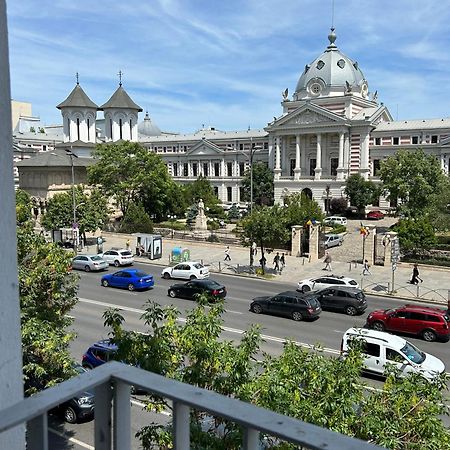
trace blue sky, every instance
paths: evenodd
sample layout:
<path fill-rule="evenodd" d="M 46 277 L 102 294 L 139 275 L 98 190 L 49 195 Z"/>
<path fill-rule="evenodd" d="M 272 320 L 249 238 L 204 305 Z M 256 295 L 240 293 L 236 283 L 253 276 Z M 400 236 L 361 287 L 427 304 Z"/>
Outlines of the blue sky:
<path fill-rule="evenodd" d="M 32 102 L 33 112 L 46 124 L 61 122 L 60 112 L 54 107 L 65 98 L 75 85 L 75 73 L 79 71 L 81 87 L 98 106 L 107 101 L 117 87 L 119 69 L 123 72 L 123 85 L 136 103 L 146 110 L 162 130 L 192 133 L 204 124 L 223 130 L 238 130 L 263 127 L 281 112 L 281 92 L 287 87 L 292 95 L 302 70 L 326 48 L 331 19 L 331 0 L 100 0 L 90 1 L 8 0 L 8 16 L 12 99 Z M 336 0 L 334 18 L 338 46 L 343 53 L 357 61 L 369 83 L 370 92 L 378 91 L 378 99 L 388 106 L 394 118 L 404 119 L 449 117 L 450 107 L 450 10 L 447 0 Z"/>

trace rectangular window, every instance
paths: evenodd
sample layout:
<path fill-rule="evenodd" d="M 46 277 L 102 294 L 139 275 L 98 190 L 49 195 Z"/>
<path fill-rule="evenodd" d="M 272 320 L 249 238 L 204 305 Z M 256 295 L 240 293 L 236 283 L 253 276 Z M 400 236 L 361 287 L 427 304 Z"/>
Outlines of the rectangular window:
<path fill-rule="evenodd" d="M 189 175 L 189 170 L 188 163 L 184 163 L 183 166 L 183 175 L 184 177 L 188 177 Z"/>
<path fill-rule="evenodd" d="M 214 186 L 214 194 L 218 199 L 218 187 L 216 186 Z"/>
<path fill-rule="evenodd" d="M 381 168 L 380 161 L 379 159 L 375 159 L 377 160 L 373 160 L 373 175 L 375 176 L 379 176 L 380 168 Z"/>
<path fill-rule="evenodd" d="M 228 202 L 232 202 L 232 187 L 228 186 L 230 187 L 227 187 L 227 200 Z"/>
<path fill-rule="evenodd" d="M 380 355 L 380 346 L 377 344 L 375 344 L 363 341 L 363 345 L 362 352 L 368 355 L 379 357 Z"/>
<path fill-rule="evenodd" d="M 315 159 L 310 159 L 310 163 L 309 174 L 310 176 L 314 176 L 315 174 L 316 163 L 316 159 L 314 158 Z"/>
<path fill-rule="evenodd" d="M 220 175 L 220 163 L 216 162 L 214 164 L 214 175 L 215 177 L 219 177 Z"/>
<path fill-rule="evenodd" d="M 177 163 L 173 163 L 173 176 L 178 176 L 178 165 Z"/>
<path fill-rule="evenodd" d="M 294 159 L 290 159 L 290 175 L 291 177 L 294 176 L 294 172 L 296 160 Z"/>
<path fill-rule="evenodd" d="M 433 144 L 438 143 L 438 136 L 436 135 L 432 135 L 431 138 L 431 143 Z"/>
<path fill-rule="evenodd" d="M 338 162 L 338 158 L 331 158 L 330 161 L 330 172 L 331 176 L 336 176 L 337 174 Z"/>
<path fill-rule="evenodd" d="M 419 137 L 417 136 L 412 136 L 411 139 L 411 144 L 419 144 Z"/>
<path fill-rule="evenodd" d="M 233 163 L 231 162 L 227 162 L 227 176 L 232 177 L 233 175 Z"/>
<path fill-rule="evenodd" d="M 268 142 L 264 142 L 264 149 L 267 150 L 269 146 Z"/>
<path fill-rule="evenodd" d="M 209 176 L 208 163 L 203 163 L 203 174 L 206 178 L 207 177 Z"/>
<path fill-rule="evenodd" d="M 193 176 L 196 177 L 197 177 L 198 173 L 198 170 L 197 163 L 192 163 L 192 168 Z"/>
<path fill-rule="evenodd" d="M 240 162 L 239 165 L 239 175 L 242 176 L 244 175 L 245 169 L 245 164 L 244 162 Z"/>
<path fill-rule="evenodd" d="M 375 140 L 375 145 L 377 146 L 381 145 L 381 139 L 380 137 L 376 137 Z"/>
<path fill-rule="evenodd" d="M 242 143 L 239 144 L 239 149 L 242 150 L 244 150 L 244 144 Z"/>
<path fill-rule="evenodd" d="M 239 187 L 239 197 L 238 201 L 241 202 L 243 201 L 244 197 L 244 189 L 243 187 Z"/>
<path fill-rule="evenodd" d="M 392 140 L 392 144 L 395 145 L 399 145 L 399 137 L 393 137 Z"/>

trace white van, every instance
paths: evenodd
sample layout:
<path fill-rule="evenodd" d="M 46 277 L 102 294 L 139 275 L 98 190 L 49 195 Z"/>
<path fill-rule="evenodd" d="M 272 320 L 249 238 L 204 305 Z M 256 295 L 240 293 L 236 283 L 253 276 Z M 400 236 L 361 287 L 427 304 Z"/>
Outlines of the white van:
<path fill-rule="evenodd" d="M 370 373 L 379 375 L 383 375 L 387 364 L 392 364 L 400 370 L 401 376 L 405 376 L 409 373 L 419 373 L 425 378 L 431 380 L 445 371 L 445 365 L 441 360 L 420 350 L 408 341 L 401 337 L 384 332 L 361 328 L 350 328 L 345 333 L 342 339 L 341 348 L 341 356 L 345 357 L 353 339 L 362 342 L 362 349 L 364 360 L 364 370 Z"/>
<path fill-rule="evenodd" d="M 331 217 L 326 217 L 324 220 L 324 225 L 332 225 L 334 224 L 347 226 L 347 219 L 346 217 L 336 216 L 329 216 Z"/>

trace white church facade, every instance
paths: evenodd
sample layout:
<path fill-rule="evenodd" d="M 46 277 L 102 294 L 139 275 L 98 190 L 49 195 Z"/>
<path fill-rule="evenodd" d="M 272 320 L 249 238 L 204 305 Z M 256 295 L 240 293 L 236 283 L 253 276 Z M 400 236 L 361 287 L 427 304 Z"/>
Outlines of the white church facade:
<path fill-rule="evenodd" d="M 344 196 L 345 182 L 349 175 L 357 173 L 368 179 L 376 180 L 381 161 L 400 148 L 411 149 L 421 148 L 438 159 L 444 172 L 449 174 L 450 145 L 450 118 L 426 120 L 394 121 L 386 106 L 378 102 L 377 92 L 369 93 L 369 86 L 358 63 L 343 54 L 336 45 L 336 35 L 333 28 L 328 36 L 329 44 L 321 55 L 305 66 L 291 97 L 286 89 L 283 95 L 280 115 L 260 130 L 220 131 L 210 127 L 201 129 L 191 134 L 163 133 L 147 114 L 142 122 L 138 122 L 138 114 L 143 110 L 127 94 L 121 83 L 109 100 L 99 107 L 86 94 L 78 83 L 66 99 L 58 105 L 63 118 L 62 135 L 53 147 L 63 150 L 69 148 L 83 159 L 88 160 L 96 143 L 128 140 L 140 143 L 163 158 L 172 177 L 180 183 L 188 183 L 203 175 L 209 179 L 219 199 L 225 204 L 242 202 L 241 178 L 249 166 L 250 148 L 255 147 L 253 162 L 264 161 L 274 172 L 275 202 L 282 203 L 284 197 L 296 192 L 304 192 L 316 200 L 324 210 L 331 199 Z M 40 165 L 33 165 L 31 159 L 18 163 L 20 186 L 29 191 L 34 189 L 25 180 L 39 169 Z M 97 111 L 103 111 L 103 118 L 97 119 Z M 390 206 L 381 199 L 380 207 Z"/>

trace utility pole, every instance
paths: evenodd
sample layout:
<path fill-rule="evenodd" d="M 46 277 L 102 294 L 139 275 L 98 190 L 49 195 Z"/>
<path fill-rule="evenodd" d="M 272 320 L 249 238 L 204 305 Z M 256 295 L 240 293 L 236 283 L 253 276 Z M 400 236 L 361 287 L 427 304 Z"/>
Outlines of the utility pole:
<path fill-rule="evenodd" d="M 66 149 L 66 154 L 70 157 L 71 165 L 71 173 L 72 195 L 73 219 L 72 227 L 73 249 L 76 255 L 78 244 L 78 225 L 76 219 L 76 201 L 75 184 L 74 169 L 74 165 L 73 158 L 79 158 L 76 154 L 72 152 L 72 148 L 69 150 Z"/>

